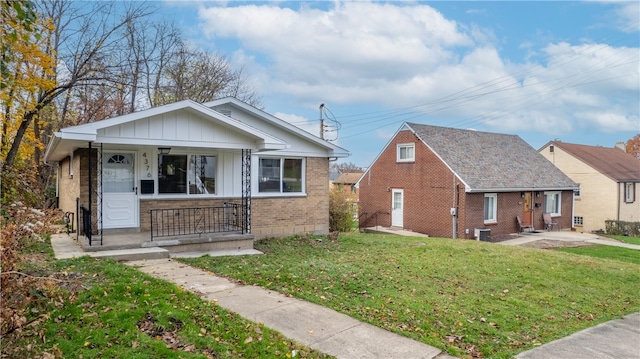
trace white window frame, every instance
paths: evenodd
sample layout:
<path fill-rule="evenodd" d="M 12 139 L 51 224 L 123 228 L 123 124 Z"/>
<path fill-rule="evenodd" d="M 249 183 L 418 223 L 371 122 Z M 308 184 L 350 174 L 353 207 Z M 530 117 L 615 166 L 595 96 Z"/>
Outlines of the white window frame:
<path fill-rule="evenodd" d="M 624 187 L 625 203 L 631 203 L 635 202 L 635 183 L 631 182 L 626 182 L 625 184 L 624 182 Z"/>
<path fill-rule="evenodd" d="M 256 169 L 255 174 L 256 181 L 252 181 L 252 187 L 255 186 L 252 195 L 268 197 L 280 196 L 278 197 L 302 196 L 306 195 L 306 158 L 302 157 L 288 156 L 256 156 L 256 161 L 252 163 L 252 167 L 255 164 Z M 280 173 L 279 175 L 280 187 L 279 191 L 265 192 L 260 192 L 260 167 L 261 159 L 274 159 L 280 161 Z M 291 192 L 283 191 L 282 184 L 284 177 L 284 160 L 301 160 L 301 192 Z"/>
<path fill-rule="evenodd" d="M 483 215 L 484 223 L 487 224 L 493 223 L 497 223 L 497 193 L 486 193 L 484 194 L 483 205 Z M 484 215 L 488 213 L 487 212 L 485 207 L 487 203 L 487 198 L 492 198 L 493 208 L 491 208 L 491 214 L 490 212 L 488 217 Z"/>
<path fill-rule="evenodd" d="M 415 143 L 403 143 L 401 144 L 397 144 L 396 148 L 397 162 L 414 162 L 415 160 Z M 408 157 L 408 150 L 411 149 L 411 157 Z M 404 149 L 406 157 L 403 158 L 402 153 Z"/>
<path fill-rule="evenodd" d="M 545 191 L 544 194 L 543 208 L 544 213 L 548 213 L 552 216 L 561 216 L 562 200 L 562 192 L 560 191 Z M 548 206 L 548 198 L 551 198 L 549 197 L 553 197 L 557 199 L 555 207 L 552 212 Z"/>

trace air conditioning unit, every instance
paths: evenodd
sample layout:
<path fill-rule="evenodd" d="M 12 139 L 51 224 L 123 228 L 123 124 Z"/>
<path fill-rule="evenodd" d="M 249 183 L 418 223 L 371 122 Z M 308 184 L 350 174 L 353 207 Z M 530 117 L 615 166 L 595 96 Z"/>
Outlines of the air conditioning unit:
<path fill-rule="evenodd" d="M 475 228 L 474 231 L 474 235 L 476 239 L 476 240 L 483 241 L 488 241 L 490 238 L 491 233 L 491 229 L 485 228 Z"/>

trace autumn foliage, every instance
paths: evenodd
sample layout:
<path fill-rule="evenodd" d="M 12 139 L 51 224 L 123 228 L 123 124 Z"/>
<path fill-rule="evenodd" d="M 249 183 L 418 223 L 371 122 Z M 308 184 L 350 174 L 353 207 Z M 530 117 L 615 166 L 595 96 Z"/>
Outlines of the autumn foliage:
<path fill-rule="evenodd" d="M 71 300 L 75 297 L 74 290 L 69 291 L 68 281 L 61 279 L 62 273 L 42 273 L 28 264 L 44 260 L 45 255 L 38 253 L 30 254 L 28 249 L 36 242 L 43 241 L 44 234 L 53 232 L 53 221 L 62 217 L 54 210 L 44 211 L 28 208 L 19 203 L 4 207 L 1 220 L 2 228 L 2 235 L 0 239 L 0 301 L 2 305 L 0 311 L 0 336 L 6 339 L 19 334 L 32 323 L 46 318 L 49 308 L 62 306 L 65 300 Z"/>

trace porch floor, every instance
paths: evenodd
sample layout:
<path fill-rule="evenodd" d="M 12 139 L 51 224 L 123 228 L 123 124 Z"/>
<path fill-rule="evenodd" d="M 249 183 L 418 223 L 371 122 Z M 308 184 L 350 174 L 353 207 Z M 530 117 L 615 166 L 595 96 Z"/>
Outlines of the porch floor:
<path fill-rule="evenodd" d="M 106 249 L 90 251 L 84 251 L 74 235 L 71 236 L 65 233 L 57 233 L 51 235 L 51 243 L 56 259 L 65 259 L 77 257 L 88 256 L 98 258 L 111 258 L 115 260 L 122 261 L 148 260 L 165 258 L 192 257 L 197 257 L 205 255 L 218 256 L 254 255 L 263 253 L 254 249 L 201 251 L 173 253 L 166 249 L 161 247 L 138 248 L 122 249 Z"/>
<path fill-rule="evenodd" d="M 102 235 L 102 241 L 98 235 L 92 236 L 91 245 L 87 237 L 80 235 L 76 242 L 84 252 L 97 252 L 119 250 L 132 250 L 146 248 L 150 249 L 155 248 L 162 248 L 172 253 L 189 252 L 199 252 L 237 250 L 253 250 L 254 235 L 250 234 L 245 234 L 232 232 L 208 234 L 200 236 L 196 235 L 176 236 L 155 238 L 151 241 L 151 233 L 133 231 L 119 230 L 117 231 L 105 231 Z M 77 237 L 73 233 L 72 238 Z"/>

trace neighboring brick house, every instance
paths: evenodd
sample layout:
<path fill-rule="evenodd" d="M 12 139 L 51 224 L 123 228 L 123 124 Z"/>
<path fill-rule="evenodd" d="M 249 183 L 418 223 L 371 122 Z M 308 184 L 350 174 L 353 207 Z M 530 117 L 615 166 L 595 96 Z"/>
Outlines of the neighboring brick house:
<path fill-rule="evenodd" d="M 605 229 L 605 220 L 618 220 L 630 222 L 640 222 L 640 160 L 625 152 L 624 146 L 611 148 L 551 141 L 542 147 L 539 152 L 574 181 L 580 184 L 580 191 L 576 193 L 574 204 L 574 227 L 579 231 L 593 231 Z"/>
<path fill-rule="evenodd" d="M 340 174 L 335 180 L 330 183 L 333 190 L 338 189 L 342 190 L 345 194 L 352 194 L 356 200 L 359 198 L 358 187 L 357 189 L 356 184 L 362 175 L 362 170 L 357 172 L 348 172 Z"/>
<path fill-rule="evenodd" d="M 74 213 L 82 232 L 103 236 L 107 244 L 110 230 L 141 232 L 149 232 L 153 224 L 155 236 L 232 232 L 251 234 L 256 238 L 314 233 L 327 234 L 329 229 L 329 159 L 348 157 L 347 151 L 243 102 L 229 97 L 202 104 L 188 100 L 96 122 L 62 129 L 51 138 L 45 157 L 46 162 L 59 162 L 58 183 L 59 207 L 66 212 Z M 171 230 L 155 233 L 156 229 L 171 226 Z"/>
<path fill-rule="evenodd" d="M 404 123 L 367 170 L 357 184 L 360 191 L 360 227 L 383 226 L 399 227 L 437 237 L 465 238 L 484 237 L 490 229 L 491 237 L 498 238 L 521 230 L 515 217 L 520 216 L 525 225 L 532 225 L 536 230 L 545 228 L 542 215 L 543 211 L 550 212 L 561 228 L 571 228 L 573 191 L 578 189 L 578 185 L 560 171 L 518 136 L 457 129 L 409 123 Z"/>

